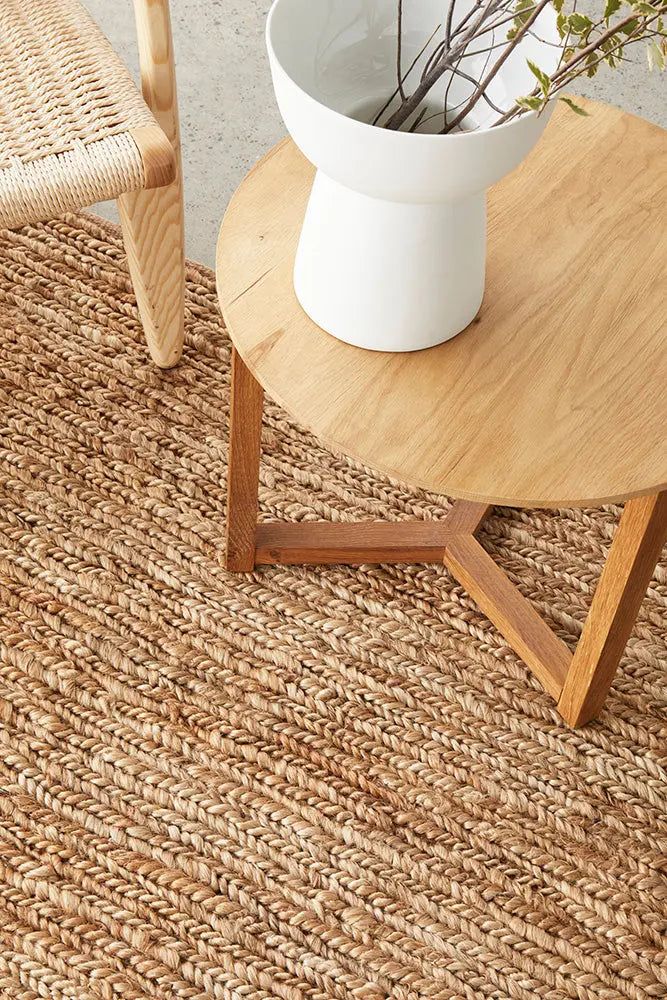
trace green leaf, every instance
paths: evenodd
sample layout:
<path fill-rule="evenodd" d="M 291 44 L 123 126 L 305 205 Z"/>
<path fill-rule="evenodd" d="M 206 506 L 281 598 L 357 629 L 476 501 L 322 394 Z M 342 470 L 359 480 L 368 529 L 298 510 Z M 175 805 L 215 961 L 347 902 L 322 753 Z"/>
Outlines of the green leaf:
<path fill-rule="evenodd" d="M 618 35 L 614 35 L 609 38 L 604 40 L 601 45 L 602 52 L 604 53 L 604 60 L 610 67 L 615 68 L 617 64 L 617 60 L 622 57 L 623 52 L 622 37 Z"/>
<path fill-rule="evenodd" d="M 593 23 L 590 18 L 577 12 L 573 12 L 568 19 L 570 31 L 576 34 L 583 34 L 589 31 L 593 27 Z"/>
<path fill-rule="evenodd" d="M 622 4 L 622 0 L 607 0 L 604 12 L 604 17 L 607 21 L 621 8 Z"/>
<path fill-rule="evenodd" d="M 577 114 L 581 116 L 589 116 L 589 113 L 585 109 L 578 105 L 571 99 L 567 97 L 560 97 L 559 100 L 563 101 L 568 107 Z"/>
<path fill-rule="evenodd" d="M 529 20 L 532 15 L 534 6 L 534 0 L 517 0 L 515 7 L 514 25 L 517 29 L 521 27 Z"/>
<path fill-rule="evenodd" d="M 655 68 L 664 72 L 667 61 L 663 47 L 654 40 L 647 43 L 647 61 L 650 72 Z"/>
<path fill-rule="evenodd" d="M 530 60 L 527 60 L 528 67 L 537 79 L 544 95 L 547 96 L 549 91 L 551 81 L 549 76 Z"/>
<path fill-rule="evenodd" d="M 598 70 L 600 64 L 598 60 L 598 56 L 595 52 L 591 52 L 586 58 L 585 62 L 587 67 L 586 75 L 590 78 L 594 77 Z"/>
<path fill-rule="evenodd" d="M 540 110 L 544 102 L 544 99 L 538 96 L 527 96 L 527 97 L 516 98 L 516 104 L 524 108 L 531 110 Z"/>
<path fill-rule="evenodd" d="M 633 10 L 641 14 L 648 15 L 659 14 L 661 9 L 644 0 L 640 0 L 640 2 L 632 3 Z"/>
<path fill-rule="evenodd" d="M 552 0 L 552 6 L 559 15 L 562 11 L 564 3 L 564 0 Z"/>

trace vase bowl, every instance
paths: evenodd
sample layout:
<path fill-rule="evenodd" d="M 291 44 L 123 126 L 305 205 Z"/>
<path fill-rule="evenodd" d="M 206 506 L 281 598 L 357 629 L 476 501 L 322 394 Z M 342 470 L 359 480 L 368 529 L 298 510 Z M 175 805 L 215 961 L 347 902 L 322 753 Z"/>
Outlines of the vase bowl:
<path fill-rule="evenodd" d="M 426 132 L 395 131 L 372 124 L 383 105 L 396 106 L 398 34 L 398 0 L 275 0 L 268 19 L 267 42 L 273 80 L 281 115 L 295 143 L 317 169 L 296 259 L 293 285 L 302 307 L 319 326 L 343 341 L 372 350 L 407 351 L 430 347 L 457 335 L 477 316 L 484 292 L 486 257 L 486 191 L 521 163 L 539 139 L 550 117 L 551 106 L 539 114 L 530 111 L 507 123 L 493 125 L 516 98 L 533 90 L 535 79 L 526 62 L 530 58 L 549 73 L 559 58 L 555 11 L 547 7 L 529 35 L 508 58 L 487 93 L 495 108 L 480 100 L 462 123 L 462 130 L 440 135 L 445 122 L 444 109 L 464 105 L 473 88 L 464 78 L 444 76 L 428 95 Z M 428 51 L 418 56 L 430 36 L 435 46 L 442 32 L 442 0 L 414 0 L 403 5 L 402 57 L 404 68 L 414 67 L 404 82 L 410 93 L 420 77 Z M 483 77 L 489 54 L 467 57 L 460 66 L 472 79 Z M 480 48 L 501 42 L 508 26 L 481 39 Z M 456 11 L 466 13 L 462 0 Z"/>

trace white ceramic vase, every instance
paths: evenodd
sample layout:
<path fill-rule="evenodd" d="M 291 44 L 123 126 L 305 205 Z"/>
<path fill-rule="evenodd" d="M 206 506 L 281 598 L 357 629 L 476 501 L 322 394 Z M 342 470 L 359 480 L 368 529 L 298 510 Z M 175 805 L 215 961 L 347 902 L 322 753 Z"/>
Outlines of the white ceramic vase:
<path fill-rule="evenodd" d="M 300 304 L 315 323 L 342 341 L 371 350 L 402 352 L 426 348 L 448 340 L 462 331 L 478 314 L 484 292 L 486 257 L 486 190 L 523 161 L 545 129 L 550 112 L 528 114 L 491 128 L 499 113 L 480 101 L 465 122 L 466 130 L 445 135 L 392 131 L 369 124 L 396 88 L 398 0 L 275 0 L 267 24 L 267 41 L 274 84 L 280 111 L 294 142 L 318 169 L 295 260 L 294 285 Z M 558 59 L 555 13 L 548 7 L 535 24 L 535 34 L 527 37 L 502 67 L 487 93 L 500 111 L 511 108 L 516 97 L 531 92 L 535 82 L 525 60 L 532 59 L 548 72 Z M 405 0 L 402 64 L 408 68 L 443 17 L 443 0 Z M 433 130 L 442 129 L 447 76 L 429 96 Z M 477 80 L 485 73 L 486 55 L 468 57 L 460 68 Z M 450 85 L 449 107 L 464 101 L 471 85 L 458 76 Z M 420 77 L 425 57 L 417 60 L 406 86 Z M 480 48 L 503 39 L 507 26 L 494 38 L 488 34 Z M 466 0 L 458 0 L 457 12 L 464 15 Z"/>

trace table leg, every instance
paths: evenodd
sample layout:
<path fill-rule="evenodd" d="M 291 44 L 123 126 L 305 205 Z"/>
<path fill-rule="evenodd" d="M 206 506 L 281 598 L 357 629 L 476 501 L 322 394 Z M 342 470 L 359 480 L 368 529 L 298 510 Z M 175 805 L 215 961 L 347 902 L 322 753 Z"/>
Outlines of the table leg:
<path fill-rule="evenodd" d="M 228 476 L 228 499 L 226 545 L 226 568 L 233 572 L 249 572 L 254 569 L 255 561 L 258 503 L 259 474 L 263 404 L 263 389 L 254 378 L 234 348 L 232 360 Z"/>
<path fill-rule="evenodd" d="M 637 498 L 627 503 L 592 603 L 591 609 L 564 685 L 558 707 L 560 713 L 571 726 L 580 726 L 595 718 L 601 709 L 612 683 L 667 537 L 667 491 L 656 495 Z"/>
<path fill-rule="evenodd" d="M 447 546 L 444 558 L 445 565 L 516 652 L 555 699 L 559 697 L 572 661 L 572 655 L 568 647 L 555 634 L 530 603 L 520 592 L 474 537 L 464 535 L 452 540 Z"/>
<path fill-rule="evenodd" d="M 667 492 L 632 500 L 627 503 L 574 657 L 541 620 L 520 594 L 493 563 L 473 537 L 490 509 L 484 504 L 459 501 L 444 521 L 431 523 L 281 524 L 262 525 L 259 534 L 257 520 L 263 389 L 233 349 L 230 432 L 226 566 L 231 572 L 250 572 L 258 565 L 390 562 L 443 559 L 511 644 L 557 700 L 560 714 L 572 726 L 584 725 L 600 713 L 667 537 Z"/>

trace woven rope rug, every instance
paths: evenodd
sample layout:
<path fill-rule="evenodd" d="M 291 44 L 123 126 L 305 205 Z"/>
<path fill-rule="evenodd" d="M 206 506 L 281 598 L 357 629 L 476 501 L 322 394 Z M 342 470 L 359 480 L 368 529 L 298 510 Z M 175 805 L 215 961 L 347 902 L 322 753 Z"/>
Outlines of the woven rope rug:
<path fill-rule="evenodd" d="M 162 374 L 147 359 L 118 232 L 88 215 L 0 236 L 0 774 L 0 998 L 102 1000 L 334 1000 L 656 999 L 667 996 L 666 623 L 667 563 L 658 570 L 602 720 L 577 733 L 566 730 L 552 703 L 443 567 L 274 569 L 232 578 L 222 568 L 230 347 L 218 315 L 213 274 L 196 264 L 189 267 L 186 358 L 178 370 Z M 619 511 L 496 513 L 482 531 L 483 542 L 564 638 L 573 643 L 581 627 Z M 261 497 L 264 518 L 440 518 L 447 500 L 405 488 L 332 454 L 268 405 Z"/>

